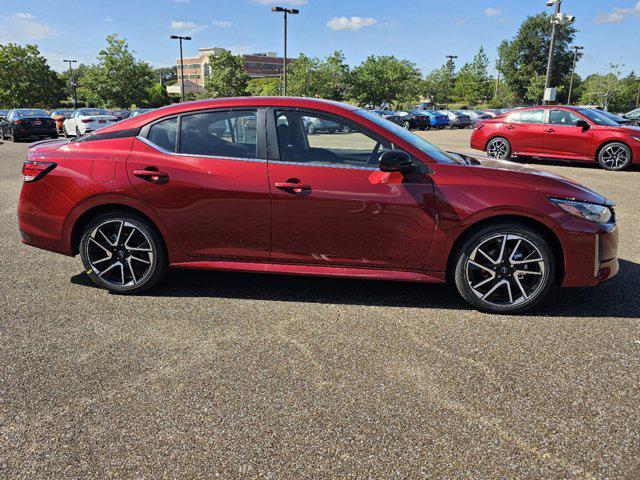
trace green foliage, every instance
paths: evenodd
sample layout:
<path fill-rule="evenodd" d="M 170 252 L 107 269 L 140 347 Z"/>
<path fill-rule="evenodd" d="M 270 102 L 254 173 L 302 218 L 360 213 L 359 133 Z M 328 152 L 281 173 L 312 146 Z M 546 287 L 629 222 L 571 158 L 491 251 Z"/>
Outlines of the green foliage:
<path fill-rule="evenodd" d="M 205 81 L 205 88 L 208 98 L 233 97 L 247 95 L 248 82 L 250 78 L 244 69 L 243 57 L 234 55 L 230 52 L 225 50 L 217 56 L 211 55 L 209 59 L 211 74 Z"/>
<path fill-rule="evenodd" d="M 45 108 L 57 106 L 66 96 L 64 85 L 55 72 L 51 70 L 45 59 L 41 56 L 37 46 L 33 45 L 20 46 L 16 44 L 10 43 L 6 45 L 0 45 L 0 107 L 8 108 L 31 107 L 38 107 Z"/>
<path fill-rule="evenodd" d="M 125 39 L 121 39 L 116 35 L 108 35 L 107 40 L 107 47 L 98 53 L 98 63 L 88 68 L 82 81 L 82 93 L 89 104 L 109 108 L 126 108 L 133 104 L 144 104 L 147 98 L 149 89 L 153 84 L 153 71 L 148 63 L 136 60 L 134 56 L 135 52 L 129 49 L 129 45 Z"/>
<path fill-rule="evenodd" d="M 490 99 L 493 93 L 493 84 L 488 74 L 488 69 L 489 61 L 483 47 L 480 47 L 479 51 L 474 57 L 471 63 L 465 63 L 456 76 L 455 82 L 452 94 L 455 100 L 472 106 Z"/>
<path fill-rule="evenodd" d="M 361 64 L 353 69 L 350 76 L 350 96 L 359 106 L 376 106 L 388 103 L 392 106 L 405 105 L 416 102 L 419 97 L 419 89 L 421 81 L 421 73 L 414 63 L 407 60 L 398 59 L 394 56 L 377 56 L 371 55 Z"/>
<path fill-rule="evenodd" d="M 550 18 L 545 12 L 537 15 L 528 17 L 521 25 L 515 37 L 510 41 L 504 40 L 497 49 L 501 60 L 498 67 L 505 80 L 518 99 L 528 98 L 536 92 L 529 91 L 534 77 L 546 74 L 551 28 Z M 570 47 L 577 31 L 572 25 L 558 25 L 556 31 L 556 41 L 554 49 L 554 59 L 551 85 L 557 87 L 568 85 L 574 54 Z M 577 53 L 580 59 L 581 53 Z"/>
<path fill-rule="evenodd" d="M 148 95 L 145 104 L 150 107 L 159 107 L 167 105 L 170 103 L 170 98 L 166 90 L 161 83 L 158 82 L 152 85 L 148 90 Z"/>
<path fill-rule="evenodd" d="M 280 91 L 280 77 L 267 77 L 265 78 L 257 78 L 249 80 L 248 84 L 247 91 L 251 96 L 275 96 L 279 95 Z"/>
<path fill-rule="evenodd" d="M 448 59 L 446 63 L 441 67 L 432 71 L 427 75 L 422 83 L 422 94 L 434 104 L 439 105 L 445 105 L 450 103 L 453 99 L 453 89 L 456 81 L 455 70 L 455 65 L 452 59 Z"/>
<path fill-rule="evenodd" d="M 324 60 L 302 54 L 288 65 L 287 80 L 287 94 L 293 96 L 324 98 L 339 101 L 343 101 L 346 97 L 349 86 L 349 68 L 345 61 L 344 54 L 340 51 L 335 51 Z"/>
<path fill-rule="evenodd" d="M 176 65 L 169 67 L 159 67 L 153 69 L 153 74 L 154 80 L 158 81 L 164 85 L 170 85 L 176 83 L 177 79 L 177 67 Z"/>
<path fill-rule="evenodd" d="M 585 104 L 594 104 L 611 111 L 625 112 L 634 108 L 638 89 L 640 86 L 640 80 L 633 71 L 626 78 L 621 78 L 620 65 L 610 64 L 610 73 L 604 74 L 594 74 L 587 76 L 582 84 L 581 89 L 580 103 Z"/>

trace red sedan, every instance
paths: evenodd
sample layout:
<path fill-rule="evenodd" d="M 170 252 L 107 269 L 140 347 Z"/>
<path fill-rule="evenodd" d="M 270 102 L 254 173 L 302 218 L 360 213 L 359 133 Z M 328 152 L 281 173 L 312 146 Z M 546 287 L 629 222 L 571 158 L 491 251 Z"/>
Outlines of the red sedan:
<path fill-rule="evenodd" d="M 20 232 L 24 243 L 70 256 L 79 254 L 90 278 L 98 285 L 116 293 L 137 293 L 158 283 L 169 267 L 333 276 L 424 282 L 453 282 L 467 301 L 482 310 L 504 313 L 519 311 L 538 303 L 555 281 L 563 286 L 593 286 L 617 273 L 617 230 L 611 201 L 569 180 L 491 160 L 483 162 L 441 150 L 399 126 L 353 106 L 313 99 L 250 97 L 192 102 L 166 107 L 112 125 L 78 139 L 33 143 L 23 168 L 24 182 L 18 207 Z M 338 128 L 311 134 L 304 125 L 318 121 L 335 123 Z"/>
<path fill-rule="evenodd" d="M 476 126 L 471 139 L 471 148 L 486 151 L 491 158 L 507 159 L 514 155 L 521 157 L 546 157 L 585 161 L 597 161 L 606 170 L 622 170 L 634 163 L 640 162 L 640 128 L 631 126 L 622 126 L 595 110 L 577 107 L 551 106 L 517 109 L 506 115 L 483 121 Z"/>

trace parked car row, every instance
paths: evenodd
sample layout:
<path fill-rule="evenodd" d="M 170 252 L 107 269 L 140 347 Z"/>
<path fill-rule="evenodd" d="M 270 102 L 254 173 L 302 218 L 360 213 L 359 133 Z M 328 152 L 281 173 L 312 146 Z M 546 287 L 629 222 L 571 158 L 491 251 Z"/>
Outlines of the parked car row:
<path fill-rule="evenodd" d="M 428 130 L 432 128 L 442 129 L 461 128 L 471 128 L 475 125 L 477 121 L 494 117 L 498 113 L 476 110 L 434 110 L 426 108 L 422 105 L 417 105 L 411 109 L 394 111 L 390 110 L 371 110 L 372 113 L 391 121 L 399 125 L 408 130 L 418 129 L 421 130 Z"/>
<path fill-rule="evenodd" d="M 58 109 L 49 113 L 42 109 L 22 109 L 0 110 L 0 139 L 4 140 L 8 138 L 15 142 L 24 139 L 50 138 L 55 139 L 60 135 L 67 137 L 74 136 L 80 136 L 121 120 L 134 117 L 152 110 L 153 109 L 111 110 L 93 108 L 67 109 Z"/>

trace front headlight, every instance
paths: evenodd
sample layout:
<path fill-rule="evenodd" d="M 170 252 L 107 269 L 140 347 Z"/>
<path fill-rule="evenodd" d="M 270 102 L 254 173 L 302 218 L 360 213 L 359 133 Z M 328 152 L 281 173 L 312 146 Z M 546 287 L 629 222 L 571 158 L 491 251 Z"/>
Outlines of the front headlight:
<path fill-rule="evenodd" d="M 612 212 L 610 208 L 606 206 L 584 202 L 557 198 L 549 198 L 549 200 L 567 213 L 574 216 L 579 217 L 592 222 L 601 223 L 608 223 L 612 216 Z"/>

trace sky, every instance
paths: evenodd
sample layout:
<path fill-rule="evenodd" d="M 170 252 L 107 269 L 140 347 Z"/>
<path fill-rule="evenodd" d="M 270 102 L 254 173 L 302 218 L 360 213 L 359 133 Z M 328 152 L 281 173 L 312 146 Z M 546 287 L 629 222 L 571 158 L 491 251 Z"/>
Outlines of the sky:
<path fill-rule="evenodd" d="M 55 70 L 66 68 L 61 59 L 73 58 L 86 63 L 94 61 L 108 34 L 115 33 L 126 38 L 138 57 L 156 67 L 174 65 L 178 54 L 178 43 L 167 38 L 172 34 L 190 34 L 194 40 L 185 43 L 185 56 L 196 55 L 198 47 L 225 47 L 236 53 L 275 51 L 282 55 L 282 15 L 270 12 L 273 4 L 301 9 L 299 15 L 289 17 L 289 57 L 302 52 L 310 56 L 324 57 L 337 49 L 343 50 L 349 64 L 356 65 L 369 55 L 393 55 L 411 60 L 426 73 L 444 63 L 445 55 L 457 55 L 459 65 L 471 59 L 480 46 L 484 46 L 493 66 L 496 56 L 496 49 L 501 40 L 513 37 L 525 16 L 551 10 L 542 0 L 108 0 L 22 0 L 18 2 L 7 1 L 0 14 L 0 43 L 36 43 Z M 562 10 L 576 17 L 577 36 L 576 44 L 584 46 L 584 55 L 576 71 L 582 75 L 607 72 L 609 63 L 623 64 L 622 72 L 640 69 L 640 0 L 563 0 Z"/>

